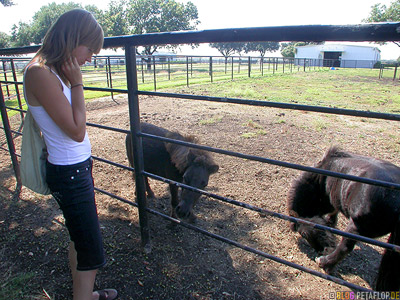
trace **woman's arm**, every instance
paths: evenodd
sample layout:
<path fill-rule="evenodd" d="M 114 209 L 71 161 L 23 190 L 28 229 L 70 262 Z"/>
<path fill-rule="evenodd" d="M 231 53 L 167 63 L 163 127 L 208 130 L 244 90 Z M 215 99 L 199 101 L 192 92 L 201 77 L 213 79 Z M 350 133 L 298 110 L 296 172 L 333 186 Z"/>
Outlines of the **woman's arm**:
<path fill-rule="evenodd" d="M 72 139 L 78 142 L 83 141 L 86 131 L 86 112 L 82 85 L 72 88 L 71 95 L 71 105 L 63 93 L 62 86 L 58 78 L 48 69 L 37 65 L 32 65 L 27 71 L 25 78 L 25 88 L 31 105 L 42 105 L 52 119 L 61 129 L 66 134 Z M 66 62 L 63 66 L 64 75 L 70 80 L 71 86 L 82 82 L 82 74 L 75 58 Z"/>

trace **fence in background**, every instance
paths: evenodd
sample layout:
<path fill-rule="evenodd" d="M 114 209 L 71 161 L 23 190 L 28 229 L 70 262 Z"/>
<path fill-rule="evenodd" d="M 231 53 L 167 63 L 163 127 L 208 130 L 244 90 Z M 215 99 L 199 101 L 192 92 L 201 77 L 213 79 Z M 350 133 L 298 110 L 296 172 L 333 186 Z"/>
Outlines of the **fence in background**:
<path fill-rule="evenodd" d="M 327 70 L 335 68 L 336 60 L 330 59 L 318 59 L 271 57 L 241 56 L 232 56 L 228 57 L 218 56 L 196 56 L 174 55 L 155 55 L 153 56 L 136 56 L 138 84 L 141 89 L 155 91 L 166 86 L 180 86 L 184 85 L 188 86 L 192 84 L 230 80 L 238 80 L 253 77 L 269 76 L 279 74 Z M 86 86 L 126 89 L 125 57 L 121 55 L 108 55 L 106 56 L 95 56 L 91 64 L 86 64 L 83 68 L 84 78 Z M 31 58 L 5 57 L 0 57 L 0 73 L 5 80 L 22 81 L 22 71 Z M 396 81 L 398 65 L 389 65 L 381 63 L 377 67 L 378 78 L 391 78 Z M 8 83 L 4 85 L 6 96 L 5 100 L 9 100 L 19 94 L 17 85 Z M 364 61 L 350 60 L 341 60 L 341 68 L 360 68 L 365 65 Z"/>

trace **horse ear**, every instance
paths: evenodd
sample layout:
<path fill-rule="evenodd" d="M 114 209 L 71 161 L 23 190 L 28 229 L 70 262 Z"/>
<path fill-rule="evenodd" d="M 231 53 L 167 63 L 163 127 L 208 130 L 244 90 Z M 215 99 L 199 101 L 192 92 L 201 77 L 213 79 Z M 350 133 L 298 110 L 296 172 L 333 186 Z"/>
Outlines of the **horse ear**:
<path fill-rule="evenodd" d="M 208 166 L 208 170 L 210 174 L 214 174 L 215 173 L 219 170 L 219 166 L 217 164 L 213 164 L 213 165 Z"/>

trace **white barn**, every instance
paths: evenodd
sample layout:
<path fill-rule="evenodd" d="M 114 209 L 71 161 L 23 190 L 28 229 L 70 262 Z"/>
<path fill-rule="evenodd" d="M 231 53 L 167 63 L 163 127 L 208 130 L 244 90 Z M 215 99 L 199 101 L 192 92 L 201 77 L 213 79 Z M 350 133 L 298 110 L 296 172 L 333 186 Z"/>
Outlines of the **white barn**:
<path fill-rule="evenodd" d="M 373 68 L 376 63 L 380 60 L 380 50 L 376 47 L 355 45 L 335 44 L 324 44 L 322 45 L 309 45 L 296 47 L 295 56 L 296 62 L 302 66 L 304 63 L 304 59 L 311 59 L 313 60 L 306 63 L 318 66 L 338 67 L 347 68 Z"/>

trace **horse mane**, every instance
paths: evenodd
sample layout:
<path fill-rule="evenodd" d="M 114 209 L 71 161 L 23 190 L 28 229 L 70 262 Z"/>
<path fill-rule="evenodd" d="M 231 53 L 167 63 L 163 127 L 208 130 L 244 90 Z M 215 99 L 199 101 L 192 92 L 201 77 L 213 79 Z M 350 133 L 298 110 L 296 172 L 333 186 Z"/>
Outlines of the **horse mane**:
<path fill-rule="evenodd" d="M 304 203 L 298 203 L 299 199 L 308 199 L 310 200 L 308 196 L 297 198 L 299 197 L 295 197 L 299 195 L 316 194 L 312 190 L 320 187 L 323 183 L 325 176 L 320 174 L 306 171 L 303 171 L 297 178 L 293 180 L 291 185 L 288 191 L 287 198 L 287 205 L 290 215 L 296 217 L 304 215 L 304 211 L 309 208 L 303 208 Z M 334 158 L 352 157 L 351 154 L 342 150 L 337 146 L 331 146 L 325 153 L 323 157 L 320 161 L 315 164 L 314 168 L 324 169 L 328 169 Z"/>
<path fill-rule="evenodd" d="M 335 146 L 331 146 L 325 153 L 323 157 L 315 166 L 316 168 L 320 168 L 324 166 L 326 166 L 327 162 L 329 164 L 332 160 L 332 158 L 341 158 L 350 157 L 352 156 L 350 153 L 343 150 L 338 146 L 334 145 Z"/>
<path fill-rule="evenodd" d="M 173 143 L 165 143 L 166 150 L 170 155 L 171 161 L 180 172 L 184 173 L 187 168 L 192 161 L 195 161 L 195 163 L 206 166 L 211 166 L 215 164 L 210 154 L 206 151 L 200 149 L 192 148 L 185 146 Z M 198 141 L 196 137 L 192 135 L 187 135 L 183 136 L 176 132 L 170 132 L 166 134 L 167 138 L 179 140 L 192 143 L 197 143 Z"/>
<path fill-rule="evenodd" d="M 303 216 L 302 209 L 302 204 L 297 203 L 297 197 L 298 193 L 307 193 L 308 190 L 313 189 L 318 181 L 318 174 L 310 172 L 303 171 L 297 178 L 293 180 L 291 185 L 288 191 L 287 198 L 287 205 L 288 211 L 290 216 L 296 217 Z"/>

